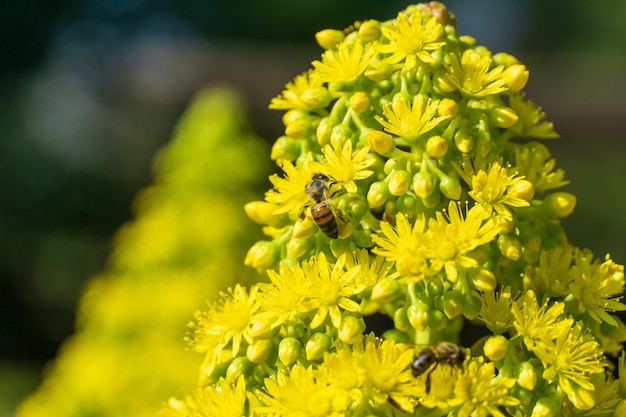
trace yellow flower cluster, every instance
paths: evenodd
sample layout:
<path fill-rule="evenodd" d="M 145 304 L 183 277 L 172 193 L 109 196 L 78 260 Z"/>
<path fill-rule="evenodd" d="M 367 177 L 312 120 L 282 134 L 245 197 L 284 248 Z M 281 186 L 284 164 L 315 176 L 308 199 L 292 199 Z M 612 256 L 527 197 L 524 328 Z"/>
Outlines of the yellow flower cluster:
<path fill-rule="evenodd" d="M 238 284 L 195 318 L 188 338 L 191 348 L 205 355 L 197 392 L 182 400 L 173 400 L 165 412 L 178 416 L 241 415 L 276 416 L 390 416 L 404 413 L 417 416 L 498 417 L 618 416 L 626 410 L 625 360 L 614 370 L 606 355 L 618 355 L 626 338 L 626 327 L 614 313 L 626 309 L 621 299 L 624 288 L 624 270 L 607 256 L 602 262 L 569 243 L 560 221 L 574 211 L 576 197 L 559 189 L 568 182 L 545 146 L 535 140 L 557 137 L 541 109 L 525 98 L 524 90 L 530 72 L 513 55 L 495 53 L 456 32 L 454 16 L 439 2 L 409 6 L 390 21 L 360 21 L 347 30 L 323 30 L 315 37 L 325 51 L 307 72 L 297 76 L 269 106 L 284 112 L 285 132 L 272 147 L 271 156 L 284 173 L 270 176 L 272 187 L 262 200 L 246 204 L 247 215 L 262 226 L 267 238 L 251 246 L 244 263 L 268 275 L 266 280 L 246 288 Z M 481 326 L 485 337 L 461 340 L 461 330 L 466 325 Z M 215 395 L 220 392 L 233 400 L 227 406 Z M 388 324 L 378 329 L 374 324 L 382 316 Z"/>

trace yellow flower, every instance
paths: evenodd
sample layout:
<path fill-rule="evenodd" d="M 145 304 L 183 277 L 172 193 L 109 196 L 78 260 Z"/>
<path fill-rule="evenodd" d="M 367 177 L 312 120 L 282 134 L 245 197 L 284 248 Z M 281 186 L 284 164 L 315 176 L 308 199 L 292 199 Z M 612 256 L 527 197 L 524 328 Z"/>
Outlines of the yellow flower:
<path fill-rule="evenodd" d="M 264 379 L 265 387 L 265 392 L 257 391 L 257 396 L 265 405 L 254 409 L 256 415 L 281 416 L 316 417 L 342 417 L 348 404 L 348 397 L 343 391 L 328 385 L 325 381 L 317 379 L 314 371 L 311 367 L 307 368 L 295 364 L 288 373 L 278 372 L 275 378 L 268 378 Z"/>
<path fill-rule="evenodd" d="M 258 286 L 252 286 L 248 292 L 238 284 L 233 288 L 229 288 L 227 293 L 220 292 L 221 299 L 210 307 L 210 310 L 203 312 L 197 312 L 195 316 L 196 322 L 193 333 L 193 338 L 190 342 L 191 347 L 198 352 L 206 352 L 211 353 L 231 343 L 231 348 L 234 353 L 238 352 L 243 339 L 251 342 L 248 332 L 252 318 L 259 308 L 259 302 L 257 296 Z"/>
<path fill-rule="evenodd" d="M 285 173 L 285 178 L 273 173 L 269 178 L 275 189 L 266 192 L 265 198 L 268 202 L 279 205 L 279 208 L 274 212 L 279 213 L 296 212 L 302 209 L 309 202 L 309 198 L 305 191 L 305 187 L 312 179 L 314 172 L 312 166 L 312 154 L 309 153 L 303 163 L 299 166 L 294 166 L 290 161 L 286 160 L 280 161 L 280 165 Z"/>
<path fill-rule="evenodd" d="M 330 264 L 322 252 L 317 257 L 302 263 L 302 269 L 308 283 L 305 299 L 299 309 L 304 312 L 315 311 L 315 314 L 310 324 L 311 328 L 316 328 L 323 324 L 328 315 L 333 325 L 337 328 L 341 326 L 342 317 L 340 309 L 353 312 L 360 312 L 360 305 L 352 299 L 363 290 L 364 285 L 355 282 L 361 267 L 357 265 L 345 271 L 346 255 L 339 256 L 335 264 Z"/>
<path fill-rule="evenodd" d="M 504 78 L 502 78 L 503 66 L 498 66 L 490 70 L 492 59 L 487 56 L 483 56 L 473 49 L 467 49 L 462 53 L 460 62 L 457 53 L 447 55 L 449 61 L 445 78 L 459 90 L 462 94 L 473 97 L 483 97 L 504 92 L 508 90 L 506 86 Z"/>
<path fill-rule="evenodd" d="M 506 287 L 497 293 L 493 291 L 481 293 L 481 310 L 477 318 L 484 322 L 489 330 L 498 335 L 502 334 L 509 330 L 513 327 L 514 317 L 511 311 L 513 301 L 510 287 Z"/>
<path fill-rule="evenodd" d="M 555 302 L 551 307 L 547 302 L 539 306 L 535 293 L 531 289 L 521 297 L 512 303 L 512 312 L 515 318 L 514 326 L 519 333 L 523 338 L 526 346 L 529 350 L 533 351 L 538 344 L 545 340 L 551 340 L 556 338 L 561 332 L 563 328 L 569 329 L 574 320 L 563 318 L 564 308 L 564 304 L 560 302 Z"/>
<path fill-rule="evenodd" d="M 215 416 L 226 417 L 242 417 L 248 414 L 245 412 L 246 396 L 246 386 L 244 376 L 241 374 L 234 385 L 221 378 L 215 386 L 201 387 L 191 400 L 187 401 L 186 416 L 195 417 L 211 417 Z"/>
<path fill-rule="evenodd" d="M 512 220 L 512 215 L 505 206 L 522 207 L 529 206 L 529 202 L 525 199 L 518 196 L 519 195 L 528 198 L 529 194 L 517 194 L 515 191 L 525 187 L 519 187 L 529 182 L 523 178 L 515 175 L 509 175 L 508 169 L 503 167 L 497 162 L 492 163 L 487 172 L 481 169 L 473 176 L 470 184 L 472 189 L 468 194 L 478 203 L 483 207 L 486 215 L 490 215 L 494 209 L 501 216 L 508 220 Z M 532 188 L 532 183 L 528 185 Z"/>
<path fill-rule="evenodd" d="M 398 213 L 396 217 L 396 226 L 394 227 L 386 222 L 381 222 L 380 225 L 382 236 L 373 235 L 373 241 L 377 245 L 372 251 L 389 259 L 388 260 L 396 263 L 396 269 L 399 274 L 405 277 L 412 277 L 418 280 L 425 276 L 426 268 L 426 260 L 421 243 L 416 236 L 423 234 L 425 229 L 426 221 L 423 215 L 419 215 L 412 227 L 408 219 L 403 213 Z"/>
<path fill-rule="evenodd" d="M 431 99 L 418 93 L 414 98 L 412 105 L 407 102 L 407 98 L 403 94 L 398 94 L 394 98 L 391 104 L 388 104 L 383 107 L 384 118 L 377 116 L 374 117 L 387 131 L 401 137 L 410 142 L 415 142 L 422 135 L 432 130 L 442 121 L 449 118 L 447 115 L 435 117 L 437 110 L 439 101 Z"/>
<path fill-rule="evenodd" d="M 500 375 L 496 376 L 496 371 L 493 362 L 483 363 L 482 358 L 471 360 L 462 376 L 456 376 L 454 387 L 454 397 L 449 400 L 449 404 L 455 407 L 461 405 L 451 414 L 458 417 L 483 416 L 504 417 L 508 415 L 502 412 L 502 407 L 517 407 L 521 402 L 511 394 L 511 388 L 515 385 L 516 379 L 504 377 Z"/>
<path fill-rule="evenodd" d="M 544 339 L 536 345 L 533 351 L 542 362 L 545 368 L 543 376 L 546 380 L 558 380 L 558 384 L 575 406 L 584 409 L 591 409 L 595 404 L 595 399 L 589 397 L 596 387 L 589 381 L 590 375 L 604 373 L 604 367 L 602 361 L 602 351 L 598 343 L 590 333 L 583 331 L 581 323 L 577 323 L 571 327 L 561 326 L 554 339 Z"/>
<path fill-rule="evenodd" d="M 364 44 L 358 40 L 353 43 L 342 42 L 336 49 L 330 49 L 324 52 L 322 56 L 322 61 L 313 61 L 312 64 L 315 68 L 311 75 L 316 81 L 327 82 L 338 82 L 353 83 L 363 74 L 377 53 L 371 43 Z"/>
<path fill-rule="evenodd" d="M 525 93 L 517 93 L 510 96 L 509 105 L 514 111 L 518 115 L 519 119 L 510 129 L 521 137 L 531 137 L 543 139 L 551 139 L 560 137 L 554 130 L 553 123 L 545 121 L 545 113 L 530 100 L 525 100 Z"/>
<path fill-rule="evenodd" d="M 328 144 L 322 151 L 325 157 L 323 162 L 314 164 L 316 170 L 326 174 L 339 184 L 348 192 L 353 193 L 357 192 L 357 187 L 354 181 L 366 178 L 373 174 L 373 171 L 366 169 L 376 162 L 374 158 L 365 159 L 368 155 L 369 147 L 365 146 L 352 152 L 352 144 L 350 140 L 347 140 L 341 149 L 336 149 Z"/>
<path fill-rule="evenodd" d="M 530 142 L 522 147 L 515 149 L 515 165 L 519 170 L 519 174 L 522 175 L 531 182 L 538 193 L 561 187 L 568 184 L 569 180 L 564 180 L 565 172 L 561 169 L 555 169 L 556 161 L 551 155 L 547 147 L 541 143 L 535 142 Z"/>
<path fill-rule="evenodd" d="M 268 270 L 267 273 L 272 283 L 259 283 L 261 309 L 260 318 L 266 318 L 272 321 L 272 327 L 294 318 L 298 313 L 298 307 L 304 297 L 308 283 L 303 271 L 300 267 L 292 267 L 282 264 L 279 272 Z"/>
<path fill-rule="evenodd" d="M 443 27 L 434 16 L 425 21 L 423 19 L 419 13 L 408 15 L 400 11 L 397 18 L 396 27 L 381 26 L 381 30 L 383 34 L 390 42 L 389 44 L 381 44 L 376 47 L 378 51 L 385 54 L 389 53 L 393 54 L 385 58 L 383 62 L 394 64 L 398 63 L 406 59 L 406 68 L 411 69 L 415 67 L 418 61 L 425 63 L 433 63 L 435 60 L 429 51 L 436 50 L 445 44 Z"/>
<path fill-rule="evenodd" d="M 464 217 L 458 203 L 451 200 L 445 214 L 437 211 L 435 219 L 430 219 L 428 223 L 428 231 L 422 236 L 417 236 L 424 249 L 425 255 L 430 261 L 429 275 L 434 275 L 443 268 L 445 270 L 447 279 L 454 282 L 458 274 L 458 266 L 465 268 L 474 268 L 479 266 L 478 262 L 467 254 L 476 248 L 493 240 L 501 230 L 493 220 L 485 220 L 481 211 L 478 207 L 472 207 Z"/>
<path fill-rule="evenodd" d="M 623 266 L 619 266 L 620 270 L 615 271 L 616 264 L 609 258 L 602 264 L 593 259 L 593 255 L 588 251 L 577 250 L 574 254 L 574 264 L 571 269 L 572 282 L 569 286 L 570 293 L 578 302 L 579 311 L 587 314 L 594 320 L 600 323 L 605 322 L 617 328 L 619 322 L 608 312 L 622 311 L 626 310 L 626 305 L 619 301 L 623 297 L 624 283 Z"/>
<path fill-rule="evenodd" d="M 319 91 L 324 91 L 323 83 L 321 80 L 311 77 L 311 72 L 309 71 L 296 76 L 294 80 L 288 83 L 280 96 L 272 98 L 269 108 L 278 110 L 301 109 L 310 107 L 310 103 L 303 99 L 312 92 Z"/>

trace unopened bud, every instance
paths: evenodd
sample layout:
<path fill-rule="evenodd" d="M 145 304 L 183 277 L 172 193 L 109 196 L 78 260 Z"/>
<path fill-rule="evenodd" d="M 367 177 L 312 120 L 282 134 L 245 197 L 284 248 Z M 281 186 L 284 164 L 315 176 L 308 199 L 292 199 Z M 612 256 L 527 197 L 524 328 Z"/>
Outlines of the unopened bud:
<path fill-rule="evenodd" d="M 381 155 L 388 156 L 395 150 L 396 146 L 395 141 L 391 135 L 382 131 L 378 130 L 373 130 L 368 133 L 367 138 L 368 144 L 372 150 Z"/>
<path fill-rule="evenodd" d="M 452 290 L 447 292 L 443 296 L 442 307 L 443 311 L 447 318 L 451 319 L 460 315 L 463 311 L 464 306 L 465 302 L 465 297 L 460 291 L 456 290 Z"/>
<path fill-rule="evenodd" d="M 470 131 L 466 129 L 461 129 L 455 133 L 454 137 L 454 141 L 457 149 L 463 153 L 469 153 L 472 149 L 474 145 L 474 139 Z"/>
<path fill-rule="evenodd" d="M 373 41 L 379 38 L 381 33 L 380 28 L 380 23 L 376 20 L 369 20 L 362 22 L 358 30 L 358 34 L 362 41 L 367 42 Z"/>
<path fill-rule="evenodd" d="M 278 260 L 280 255 L 280 251 L 272 241 L 258 241 L 249 249 L 245 258 L 244 263 L 245 265 L 253 267 L 259 271 L 263 271 L 273 266 Z"/>
<path fill-rule="evenodd" d="M 287 136 L 283 135 L 276 140 L 272 146 L 270 156 L 273 161 L 284 159 L 294 161 L 300 154 L 301 149 L 300 142 L 291 138 Z"/>
<path fill-rule="evenodd" d="M 333 127 L 337 124 L 335 119 L 330 117 L 326 117 L 321 119 L 316 129 L 316 138 L 319 145 L 324 146 L 329 143 Z"/>
<path fill-rule="evenodd" d="M 446 140 L 441 136 L 437 135 L 429 138 L 426 144 L 426 150 L 429 155 L 434 158 L 441 158 L 447 153 L 448 149 L 448 144 Z"/>
<path fill-rule="evenodd" d="M 250 219 L 257 223 L 270 225 L 269 226 L 278 228 L 284 226 L 288 218 L 287 214 L 285 213 L 276 214 L 275 212 L 278 207 L 278 205 L 263 201 L 252 201 L 244 205 L 244 210 Z"/>
<path fill-rule="evenodd" d="M 374 182 L 370 187 L 367 194 L 367 200 L 369 208 L 377 208 L 383 206 L 388 199 L 389 195 L 387 184 L 382 181 Z"/>
<path fill-rule="evenodd" d="M 271 328 L 273 327 L 271 325 L 272 321 L 268 319 L 257 319 L 259 318 L 253 320 L 248 332 L 249 336 L 254 339 L 264 340 L 272 337 L 279 331 L 278 327 Z"/>
<path fill-rule="evenodd" d="M 520 259 L 522 251 L 522 246 L 520 240 L 516 236 L 509 234 L 503 234 L 498 237 L 497 241 L 498 247 L 503 256 L 514 261 L 516 261 Z"/>
<path fill-rule="evenodd" d="M 481 268 L 474 272 L 471 276 L 471 281 L 473 285 L 477 290 L 484 291 L 494 291 L 497 285 L 497 281 L 493 272 L 485 268 Z"/>
<path fill-rule="evenodd" d="M 519 116 L 515 112 L 514 110 L 508 107 L 497 107 L 491 110 L 491 121 L 497 126 L 503 128 L 508 128 L 514 125 L 519 120 Z"/>
<path fill-rule="evenodd" d="M 528 80 L 529 76 L 529 72 L 524 64 L 515 64 L 507 67 L 502 73 L 502 77 L 505 81 L 506 86 L 508 87 L 511 92 L 518 92 L 522 90 L 525 86 Z"/>
<path fill-rule="evenodd" d="M 401 295 L 401 288 L 397 281 L 390 277 L 385 277 L 377 282 L 372 291 L 371 299 L 375 302 L 381 304 L 388 303 L 393 301 Z"/>
<path fill-rule="evenodd" d="M 264 362 L 269 358 L 273 350 L 273 343 L 269 340 L 257 340 L 247 347 L 246 356 L 249 361 L 256 364 Z"/>
<path fill-rule="evenodd" d="M 287 256 L 292 259 L 297 259 L 303 256 L 311 249 L 313 244 L 310 239 L 293 238 L 288 241 L 287 247 Z M 297 223 L 302 223 L 301 221 Z"/>
<path fill-rule="evenodd" d="M 238 379 L 240 375 L 247 376 L 252 369 L 252 365 L 250 361 L 245 357 L 237 357 L 230 363 L 226 371 L 226 379 L 229 381 L 234 381 Z"/>
<path fill-rule="evenodd" d="M 432 193 L 435 188 L 435 181 L 431 173 L 426 171 L 422 172 L 420 171 L 414 175 L 413 180 L 413 189 L 416 195 L 421 198 L 428 198 Z"/>
<path fill-rule="evenodd" d="M 298 239 L 304 239 L 313 235 L 317 230 L 317 226 L 312 221 L 307 218 L 298 221 L 294 224 L 292 237 Z"/>
<path fill-rule="evenodd" d="M 439 189 L 444 195 L 450 199 L 454 200 L 458 200 L 461 196 L 462 188 L 459 178 L 454 176 L 447 175 L 443 175 L 440 179 Z"/>
<path fill-rule="evenodd" d="M 323 333 L 314 333 L 311 337 L 306 344 L 305 350 L 306 354 L 306 359 L 310 361 L 318 360 L 323 358 L 324 353 L 330 351 L 332 346 L 332 342 L 331 338 L 327 335 Z"/>
<path fill-rule="evenodd" d="M 313 108 L 325 108 L 329 104 L 331 100 L 331 96 L 327 88 L 320 86 L 313 88 L 308 88 L 300 94 L 299 99 L 307 106 Z"/>
<path fill-rule="evenodd" d="M 509 196 L 522 199 L 522 200 L 529 201 L 534 197 L 535 192 L 533 184 L 527 180 L 520 180 L 508 188 L 507 193 Z"/>
<path fill-rule="evenodd" d="M 369 108 L 370 102 L 369 96 L 365 93 L 360 91 L 355 93 L 350 97 L 349 101 L 349 105 L 351 109 L 357 113 L 361 113 Z"/>
<path fill-rule="evenodd" d="M 438 105 L 437 112 L 440 116 L 447 116 L 454 119 L 458 113 L 458 104 L 452 99 L 445 98 L 440 100 Z"/>
<path fill-rule="evenodd" d="M 516 366 L 516 370 L 517 378 L 517 382 L 521 387 L 531 391 L 533 390 L 537 382 L 537 374 L 536 370 L 533 365 L 529 362 L 522 362 Z"/>
<path fill-rule="evenodd" d="M 390 76 L 392 69 L 390 65 L 379 61 L 371 64 L 367 67 L 364 73 L 365 77 L 375 82 L 379 82 L 385 80 Z"/>
<path fill-rule="evenodd" d="M 402 195 L 408 191 L 411 181 L 411 176 L 407 171 L 403 170 L 396 170 L 389 176 L 388 185 L 388 189 L 391 194 L 395 196 L 399 196 Z"/>
<path fill-rule="evenodd" d="M 280 341 L 278 348 L 278 357 L 281 362 L 286 366 L 290 366 L 291 364 L 295 363 L 299 356 L 302 348 L 301 342 L 293 337 L 286 337 Z"/>
<path fill-rule="evenodd" d="M 338 336 L 341 341 L 347 344 L 353 344 L 359 341 L 363 337 L 363 333 L 366 327 L 364 320 L 362 318 L 353 316 L 345 316 L 342 320 L 341 324 L 338 330 Z"/>
<path fill-rule="evenodd" d="M 550 217 L 557 218 L 564 218 L 570 215 L 574 210 L 576 203 L 576 197 L 570 193 L 564 192 L 556 192 L 546 196 L 544 200 L 544 210 Z"/>
<path fill-rule="evenodd" d="M 407 316 L 410 324 L 414 328 L 420 331 L 425 330 L 428 325 L 429 309 L 427 305 L 423 303 L 419 302 L 411 305 L 407 308 Z"/>
<path fill-rule="evenodd" d="M 561 414 L 557 405 L 554 400 L 548 397 L 541 397 L 536 403 L 532 411 L 531 417 L 553 417 L 560 416 Z"/>
<path fill-rule="evenodd" d="M 311 125 L 309 121 L 305 119 L 300 119 L 286 125 L 285 130 L 285 135 L 293 139 L 300 139 L 300 140 L 308 138 L 312 131 Z"/>
<path fill-rule="evenodd" d="M 446 72 L 439 72 L 433 76 L 433 89 L 436 93 L 440 94 L 449 93 L 455 91 L 456 87 L 452 81 L 451 81 Z"/>
<path fill-rule="evenodd" d="M 489 337 L 485 342 L 483 349 L 485 356 L 489 359 L 494 362 L 502 360 L 506 355 L 508 351 L 508 340 L 504 336 L 500 335 L 495 335 Z"/>
<path fill-rule="evenodd" d="M 343 41 L 345 37 L 343 31 L 334 29 L 325 29 L 316 33 L 315 36 L 317 42 L 319 46 L 326 50 L 334 48 L 335 46 Z"/>

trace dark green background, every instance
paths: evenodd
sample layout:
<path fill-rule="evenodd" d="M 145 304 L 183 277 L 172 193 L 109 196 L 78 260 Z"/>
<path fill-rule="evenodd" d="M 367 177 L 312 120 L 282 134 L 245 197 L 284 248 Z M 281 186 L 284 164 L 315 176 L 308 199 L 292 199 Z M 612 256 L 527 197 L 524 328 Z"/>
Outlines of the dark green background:
<path fill-rule="evenodd" d="M 8 415 L 14 403 L 38 384 L 42 366 L 54 356 L 61 341 L 72 332 L 75 306 L 85 280 L 104 267 L 112 235 L 130 217 L 133 194 L 150 182 L 150 161 L 155 150 L 167 141 L 175 122 L 195 92 L 208 85 L 225 82 L 239 89 L 249 102 L 249 117 L 256 131 L 271 141 L 281 134 L 280 113 L 267 110 L 267 104 L 294 75 L 306 69 L 321 52 L 314 41 L 314 32 L 327 27 L 342 28 L 362 18 L 389 19 L 411 2 L 374 0 L 270 0 L 232 1 L 103 0 L 65 1 L 23 0 L 0 4 L 0 265 L 0 416 Z M 574 245 L 591 248 L 599 258 L 609 251 L 617 262 L 625 263 L 626 203 L 624 180 L 626 176 L 626 139 L 624 95 L 626 91 L 626 3 L 620 0 L 590 1 L 457 0 L 446 3 L 457 16 L 459 33 L 471 35 L 494 52 L 506 51 L 515 55 L 532 70 L 527 95 L 542 107 L 563 138 L 547 143 L 572 184 L 565 189 L 579 197 L 576 212 L 564 222 Z"/>

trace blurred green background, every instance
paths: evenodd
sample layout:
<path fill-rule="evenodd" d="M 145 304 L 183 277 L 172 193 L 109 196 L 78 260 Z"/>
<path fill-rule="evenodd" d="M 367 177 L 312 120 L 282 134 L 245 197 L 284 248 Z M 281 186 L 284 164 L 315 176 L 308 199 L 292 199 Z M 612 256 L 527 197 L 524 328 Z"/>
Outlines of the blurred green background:
<path fill-rule="evenodd" d="M 136 191 L 150 183 L 151 157 L 169 139 L 173 126 L 194 93 L 207 85 L 227 83 L 238 89 L 247 101 L 254 131 L 271 141 L 282 133 L 281 113 L 267 110 L 267 103 L 297 74 L 308 68 L 321 52 L 312 35 L 321 28 L 343 28 L 362 18 L 389 19 L 411 2 L 371 0 L 255 0 L 243 1 L 229 0 L 106 0 L 58 1 L 28 0 L 0 4 L 0 132 L 0 416 L 10 416 L 16 403 L 39 384 L 43 366 L 54 357 L 61 342 L 73 332 L 75 306 L 85 281 L 104 267 L 114 231 L 131 217 L 130 206 Z M 609 251 L 618 263 L 626 263 L 626 202 L 624 182 L 626 175 L 626 41 L 626 3 L 622 0 L 589 1 L 491 0 L 457 0 L 444 2 L 457 17 L 459 33 L 471 35 L 494 52 L 505 51 L 515 55 L 531 69 L 527 96 L 542 107 L 562 138 L 546 143 L 572 183 L 566 189 L 579 197 L 575 213 L 564 222 L 573 244 L 592 249 L 599 258 Z"/>

